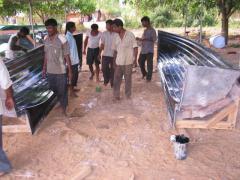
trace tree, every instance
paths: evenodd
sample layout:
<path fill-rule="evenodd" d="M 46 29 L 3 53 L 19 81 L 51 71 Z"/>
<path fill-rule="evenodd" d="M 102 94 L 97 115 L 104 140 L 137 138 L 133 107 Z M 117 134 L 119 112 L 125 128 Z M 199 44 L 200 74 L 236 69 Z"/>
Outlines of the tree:
<path fill-rule="evenodd" d="M 229 21 L 229 20 L 233 13 L 240 9 L 240 0 L 194 0 L 190 1 L 186 0 L 180 0 L 176 1 L 172 0 L 165 0 L 165 3 L 170 3 L 174 5 L 176 9 L 180 8 L 180 9 L 185 5 L 186 7 L 186 4 L 191 11 L 195 11 L 196 17 L 199 16 L 199 12 L 200 14 L 203 9 L 198 7 L 201 7 L 201 3 L 203 3 L 205 9 L 206 8 L 208 10 L 215 9 L 216 7 L 221 15 L 221 30 L 222 34 L 225 38 L 225 42 L 227 45 L 228 41 Z"/>
<path fill-rule="evenodd" d="M 228 36 L 229 24 L 229 20 L 233 13 L 240 9 L 240 1 L 238 0 L 215 0 L 215 2 L 217 6 L 218 7 L 221 14 L 222 33 L 224 36 L 226 40 L 226 45 L 228 42 Z"/>
<path fill-rule="evenodd" d="M 59 16 L 57 17 L 63 18 L 63 17 L 65 13 L 65 6 L 68 11 L 75 10 L 73 11 L 78 11 L 82 14 L 86 15 L 90 14 L 95 11 L 96 7 L 96 4 L 94 0 L 31 0 L 32 3 L 33 13 L 40 17 L 41 21 L 44 23 L 45 20 L 50 17 L 54 17 Z M 29 12 L 29 0 L 0 0 L 0 16 L 4 17 L 5 16 L 10 16 L 14 15 L 18 12 Z"/>
<path fill-rule="evenodd" d="M 67 6 L 71 8 L 70 9 L 77 11 L 78 11 L 82 14 L 84 15 L 88 15 L 92 13 L 96 10 L 96 2 L 93 0 L 68 0 Z"/>
<path fill-rule="evenodd" d="M 22 2 L 15 0 L 17 1 L 9 0 L 0 0 L 0 15 L 1 17 L 10 16 L 16 15 L 17 12 L 26 10 L 26 4 Z"/>
<path fill-rule="evenodd" d="M 58 16 L 63 17 L 64 13 L 64 2 L 63 0 L 59 1 L 59 0 L 54 1 L 48 0 L 43 0 L 41 1 L 32 1 L 33 13 L 39 16 L 42 22 L 44 23 L 46 19 L 51 18 L 49 17 L 54 17 Z"/>
<path fill-rule="evenodd" d="M 128 0 L 127 2 L 131 3 L 133 5 L 137 8 L 142 9 L 140 10 L 144 12 L 153 10 L 156 6 L 164 4 L 169 5 L 173 8 L 171 9 L 181 13 L 185 17 L 186 17 L 186 13 L 189 12 L 194 16 L 199 19 L 199 13 L 202 13 L 203 9 L 202 7 L 201 9 L 201 2 L 202 2 L 205 9 L 209 10 L 217 8 L 219 12 L 221 15 L 221 22 L 222 26 L 221 29 L 222 33 L 226 40 L 226 45 L 228 42 L 228 38 L 229 20 L 233 13 L 240 9 L 240 0 L 188 0 L 159 0 L 161 1 L 153 0 Z M 188 9 L 187 11 L 185 10 Z"/>

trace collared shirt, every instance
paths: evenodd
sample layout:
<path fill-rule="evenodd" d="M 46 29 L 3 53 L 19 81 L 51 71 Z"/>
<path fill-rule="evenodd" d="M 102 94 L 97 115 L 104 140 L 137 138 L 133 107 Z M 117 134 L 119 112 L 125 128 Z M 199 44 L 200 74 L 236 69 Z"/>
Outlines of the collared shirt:
<path fill-rule="evenodd" d="M 0 58 L 0 91 L 3 91 L 9 88 L 12 84 L 12 82 L 10 78 L 9 73 L 3 61 Z M 5 106 L 1 103 L 5 101 L 1 100 L 0 101 L 0 115 L 4 114 L 3 113 L 3 109 L 4 110 L 3 108 Z"/>
<path fill-rule="evenodd" d="M 150 28 L 144 30 L 144 32 L 142 38 L 147 39 L 147 40 L 142 41 L 141 55 L 142 54 L 154 53 L 154 44 L 157 38 L 156 32 L 154 28 L 150 27 Z"/>
<path fill-rule="evenodd" d="M 108 31 L 106 31 L 102 33 L 101 42 L 103 44 L 104 44 L 103 56 L 113 57 L 114 52 L 112 48 L 112 44 L 114 37 L 115 34 L 116 36 L 116 33 Z"/>
<path fill-rule="evenodd" d="M 119 35 L 120 34 L 116 34 L 114 38 L 113 44 L 112 45 L 112 49 L 116 51 L 117 51 L 116 64 L 119 65 L 128 65 L 133 64 L 134 60 L 134 48 L 138 47 L 137 44 L 136 39 L 133 33 L 129 31 L 125 31 L 125 34 L 122 40 Z"/>
<path fill-rule="evenodd" d="M 47 73 L 54 74 L 65 74 L 66 72 L 66 66 L 64 58 L 64 56 L 69 55 L 70 55 L 70 52 L 69 45 L 68 45 L 66 37 L 63 35 L 57 34 L 52 41 L 48 36 L 45 38 L 44 45 L 45 45 L 44 48 L 45 56 L 47 59 Z"/>
<path fill-rule="evenodd" d="M 5 52 L 5 58 L 12 59 L 13 59 L 18 56 L 16 55 L 20 52 L 23 52 L 20 50 L 16 51 L 15 49 L 15 51 L 11 49 L 11 43 L 14 37 L 15 39 L 17 36 L 17 34 L 13 34 L 9 39 L 8 43 L 8 47 L 6 51 Z"/>
<path fill-rule="evenodd" d="M 79 64 L 79 57 L 77 47 L 76 41 L 73 36 L 72 33 L 71 34 L 68 30 L 66 36 L 69 46 L 70 50 L 70 52 L 71 64 L 74 65 Z"/>
<path fill-rule="evenodd" d="M 86 35 L 88 38 L 88 48 L 94 48 L 92 49 L 99 48 L 99 45 L 102 34 L 101 32 L 97 32 L 99 33 L 95 36 L 92 36 L 91 33 L 91 31 L 88 31 Z"/>

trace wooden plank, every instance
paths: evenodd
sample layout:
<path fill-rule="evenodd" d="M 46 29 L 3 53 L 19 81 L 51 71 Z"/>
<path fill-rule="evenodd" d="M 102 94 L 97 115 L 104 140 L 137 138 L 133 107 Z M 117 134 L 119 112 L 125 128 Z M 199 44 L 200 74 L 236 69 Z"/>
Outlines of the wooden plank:
<path fill-rule="evenodd" d="M 2 127 L 3 132 L 6 133 L 12 133 L 27 132 L 31 132 L 31 131 L 27 125 L 6 125 Z"/>
<path fill-rule="evenodd" d="M 222 121 L 223 119 L 233 113 L 236 108 L 235 104 L 233 103 L 232 103 L 229 105 L 221 111 L 214 116 L 213 118 L 208 121 L 208 123 L 207 127 L 209 128 L 213 126 L 218 122 Z"/>
<path fill-rule="evenodd" d="M 17 118 L 21 121 L 22 124 L 8 125 L 3 125 L 2 127 L 2 131 L 5 133 L 16 133 L 27 132 L 31 132 L 30 124 L 29 123 L 29 119 L 27 115 L 28 114 L 25 114 Z"/>
<path fill-rule="evenodd" d="M 177 120 L 175 125 L 177 129 L 178 128 L 192 128 L 211 129 L 233 129 L 235 126 L 237 118 L 239 104 L 239 100 L 236 102 L 234 102 L 229 105 L 216 114 L 212 117 L 207 120 L 183 120 Z M 226 117 L 227 117 L 227 121 L 221 121 Z"/>
<path fill-rule="evenodd" d="M 235 103 L 235 108 L 233 112 L 229 115 L 228 120 L 230 123 L 231 121 L 231 124 L 235 127 L 237 119 L 238 112 L 239 106 L 239 101 L 238 99 Z"/>

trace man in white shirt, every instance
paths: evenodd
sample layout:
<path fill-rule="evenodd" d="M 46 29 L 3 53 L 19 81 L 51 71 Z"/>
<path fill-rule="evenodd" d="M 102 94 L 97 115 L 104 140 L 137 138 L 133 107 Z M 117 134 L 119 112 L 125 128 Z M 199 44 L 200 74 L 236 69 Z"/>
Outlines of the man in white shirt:
<path fill-rule="evenodd" d="M 112 45 L 114 37 L 116 34 L 112 29 L 112 25 L 113 21 L 111 20 L 107 20 L 106 23 L 106 27 L 107 31 L 103 32 L 102 35 L 100 49 L 100 56 L 102 53 L 102 69 L 104 80 L 104 84 L 106 87 L 109 82 L 110 82 L 112 88 L 113 86 L 114 73 L 113 60 L 113 56 L 114 52 L 112 49 Z M 103 50 L 103 54 L 102 52 Z"/>
<path fill-rule="evenodd" d="M 91 75 L 89 79 L 92 80 L 94 76 L 94 72 L 93 65 L 95 62 L 96 70 L 96 81 L 99 82 L 100 63 L 99 54 L 99 47 L 101 36 L 101 32 L 98 31 L 98 25 L 96 24 L 92 24 L 91 29 L 91 31 L 87 32 L 86 38 L 84 42 L 84 49 L 83 54 L 86 54 L 86 49 L 88 45 L 87 56 L 87 65 L 89 65 L 89 70 L 90 68 Z"/>
<path fill-rule="evenodd" d="M 9 75 L 8 71 L 5 65 L 1 59 L 0 60 L 0 88 L 4 90 L 6 95 L 5 105 L 7 109 L 9 110 L 13 108 L 14 106 L 13 93 L 12 86 L 12 82 Z M 11 168 L 11 166 L 3 150 L 2 141 L 2 121 L 3 107 L 4 105 L 3 105 L 0 100 L 0 176 L 1 176 L 6 173 L 10 172 Z"/>
<path fill-rule="evenodd" d="M 124 29 L 122 20 L 116 18 L 113 22 L 113 30 L 117 33 L 114 39 L 113 43 L 112 48 L 114 51 L 114 56 L 116 67 L 115 66 L 114 79 L 114 100 L 120 100 L 120 88 L 123 76 L 124 74 L 125 84 L 125 94 L 128 99 L 131 98 L 132 80 L 132 72 L 133 64 L 136 64 L 138 52 L 138 48 L 137 43 L 135 37 L 133 33 Z"/>
<path fill-rule="evenodd" d="M 78 75 L 79 57 L 77 47 L 76 41 L 74 37 L 73 38 L 73 34 L 76 30 L 76 27 L 74 22 L 67 22 L 66 27 L 66 36 L 70 49 L 70 55 L 72 71 L 72 78 L 70 91 L 70 95 L 73 97 L 77 97 L 76 91 L 78 91 L 80 90 L 73 88 L 77 86 L 78 79 Z"/>

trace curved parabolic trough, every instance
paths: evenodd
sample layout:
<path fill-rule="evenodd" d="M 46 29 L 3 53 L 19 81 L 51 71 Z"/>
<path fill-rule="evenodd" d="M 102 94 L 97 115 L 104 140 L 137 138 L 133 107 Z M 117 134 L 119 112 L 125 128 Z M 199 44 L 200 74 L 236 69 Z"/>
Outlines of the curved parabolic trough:
<path fill-rule="evenodd" d="M 56 102 L 56 96 L 49 88 L 47 80 L 42 78 L 42 68 L 44 60 L 44 47 L 43 45 L 29 51 L 25 54 L 12 60 L 6 59 L 4 61 L 9 71 L 11 78 L 13 82 L 13 86 L 15 102 L 15 108 L 18 116 L 27 115 L 32 132 L 33 134 L 39 122 L 52 108 Z M 82 44 L 83 34 L 75 34 L 74 37 L 76 41 L 80 62 L 81 66 L 82 58 Z"/>
<path fill-rule="evenodd" d="M 181 102 L 182 97 L 184 88 L 184 80 L 186 68 L 186 65 L 202 66 L 211 67 L 216 67 L 226 69 L 232 69 L 233 67 L 227 63 L 220 57 L 210 49 L 207 48 L 198 43 L 186 38 L 173 34 L 161 31 L 158 31 L 158 67 L 163 86 L 169 113 L 171 118 L 171 124 L 175 122 L 176 110 Z"/>
<path fill-rule="evenodd" d="M 13 86 L 15 102 L 15 108 L 18 116 L 25 114 L 27 114 L 32 131 L 33 133 L 37 124 L 44 115 L 53 107 L 54 103 L 55 96 L 53 92 L 49 90 L 47 80 L 42 78 L 42 68 L 44 56 L 44 45 L 30 51 L 24 55 L 13 60 L 7 59 L 4 61 L 9 71 L 11 78 L 13 82 Z"/>

